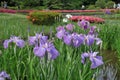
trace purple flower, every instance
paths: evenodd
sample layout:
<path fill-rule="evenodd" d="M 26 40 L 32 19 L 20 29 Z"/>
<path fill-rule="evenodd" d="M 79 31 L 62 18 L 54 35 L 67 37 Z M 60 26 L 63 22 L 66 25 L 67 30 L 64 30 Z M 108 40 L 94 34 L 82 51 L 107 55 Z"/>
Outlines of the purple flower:
<path fill-rule="evenodd" d="M 89 54 L 87 53 L 83 53 L 82 55 L 81 53 L 81 57 L 82 59 L 81 61 L 84 65 L 85 62 L 85 58 L 89 57 Z"/>
<path fill-rule="evenodd" d="M 66 27 L 67 30 L 72 31 L 73 31 L 74 25 L 72 24 L 67 24 Z"/>
<path fill-rule="evenodd" d="M 46 36 L 41 35 L 43 34 L 37 34 L 34 36 L 29 37 L 28 41 L 29 39 L 29 44 L 32 45 L 39 46 L 37 45 L 44 44 L 48 39 L 48 37 Z"/>
<path fill-rule="evenodd" d="M 30 45 L 34 45 L 35 46 L 33 50 L 34 54 L 39 57 L 41 58 L 45 56 L 46 53 L 48 53 L 48 57 L 49 55 L 51 59 L 55 59 L 59 54 L 59 53 L 54 46 L 52 42 L 51 43 L 49 39 L 48 41 L 48 36 L 44 36 L 41 34 L 37 34 L 34 36 L 29 37 L 29 43 Z"/>
<path fill-rule="evenodd" d="M 87 46 L 92 46 L 90 45 L 94 44 L 95 41 L 96 43 L 96 45 L 100 45 L 101 44 L 102 46 L 102 40 L 101 39 L 96 37 L 93 35 L 84 35 L 85 39 L 85 44 L 89 45 Z"/>
<path fill-rule="evenodd" d="M 68 45 L 71 45 L 72 41 L 72 35 L 70 33 L 69 35 L 65 35 L 63 38 L 64 43 Z"/>
<path fill-rule="evenodd" d="M 98 52 L 90 52 L 88 53 L 83 53 L 81 56 L 82 60 L 80 61 L 84 64 L 85 63 L 85 59 L 89 57 L 90 60 L 92 64 L 91 65 L 92 70 L 93 69 L 98 67 L 99 66 L 103 64 L 102 57 L 101 56 L 97 56 Z"/>
<path fill-rule="evenodd" d="M 102 40 L 99 38 L 95 38 L 96 42 L 96 45 L 100 45 L 101 44 L 102 46 Z"/>
<path fill-rule="evenodd" d="M 106 9 L 105 13 L 107 14 L 111 14 L 110 10 L 108 9 Z"/>
<path fill-rule="evenodd" d="M 64 28 L 60 28 L 60 30 L 59 28 L 56 34 L 57 38 L 62 39 L 64 37 L 65 33 L 65 29 Z"/>
<path fill-rule="evenodd" d="M 88 21 L 84 20 L 80 21 L 78 21 L 78 26 L 79 26 L 83 29 L 85 30 L 89 28 L 90 27 L 90 23 Z"/>
<path fill-rule="evenodd" d="M 72 34 L 73 40 L 72 38 L 73 42 L 72 40 L 74 46 L 77 47 L 78 47 L 82 44 L 84 43 L 84 39 L 85 39 L 83 35 L 81 34 L 74 33 Z"/>
<path fill-rule="evenodd" d="M 4 71 L 3 71 L 1 72 L 0 73 L 0 80 L 7 80 L 5 79 L 10 80 L 10 76 Z"/>
<path fill-rule="evenodd" d="M 10 39 L 4 41 L 3 46 L 4 44 L 4 48 L 8 48 L 9 43 L 13 42 L 14 43 L 19 47 L 21 48 L 25 46 L 25 44 L 24 40 L 23 40 L 19 37 L 14 36 L 10 37 Z"/>
<path fill-rule="evenodd" d="M 85 34 L 85 45 L 86 43 L 89 47 L 90 46 L 94 43 L 95 39 L 94 35 L 88 35 L 86 36 Z"/>
<path fill-rule="evenodd" d="M 58 26 L 56 29 L 57 31 L 64 30 L 64 27 L 62 26 Z"/>
<path fill-rule="evenodd" d="M 90 30 L 88 34 L 90 35 L 94 35 L 95 33 L 96 26 L 92 26 L 91 28 L 90 26 Z"/>
<path fill-rule="evenodd" d="M 51 42 L 46 42 L 46 43 L 39 46 L 37 46 L 33 49 L 35 50 L 33 50 L 35 55 L 41 58 L 45 56 L 46 53 L 48 53 L 48 54 L 50 58 L 50 59 L 54 59 L 57 58 L 58 54 L 59 56 L 59 53 Z"/>

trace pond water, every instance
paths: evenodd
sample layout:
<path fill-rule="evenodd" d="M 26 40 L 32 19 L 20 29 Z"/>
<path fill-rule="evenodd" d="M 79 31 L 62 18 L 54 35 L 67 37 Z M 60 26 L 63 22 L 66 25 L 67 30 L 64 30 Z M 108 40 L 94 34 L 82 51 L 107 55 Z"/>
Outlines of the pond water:
<path fill-rule="evenodd" d="M 120 66 L 117 66 L 117 64 L 120 64 L 119 60 L 117 56 L 117 52 L 116 51 L 108 50 L 103 50 L 99 52 L 102 54 L 104 62 L 105 62 L 105 65 L 103 66 L 108 67 L 109 65 L 113 66 L 111 67 L 115 69 L 112 69 L 117 71 L 117 75 L 116 73 L 117 77 L 116 75 L 117 79 L 118 80 L 120 80 L 120 69 L 117 68 L 120 67 Z"/>

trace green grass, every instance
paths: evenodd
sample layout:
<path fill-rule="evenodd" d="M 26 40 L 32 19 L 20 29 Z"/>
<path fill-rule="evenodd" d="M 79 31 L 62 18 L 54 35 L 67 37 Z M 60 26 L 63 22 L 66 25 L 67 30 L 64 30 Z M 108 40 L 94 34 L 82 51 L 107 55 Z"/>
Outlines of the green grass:
<path fill-rule="evenodd" d="M 39 32 L 41 32 L 43 29 L 45 33 L 49 33 L 50 32 L 50 28 L 52 28 L 53 31 L 55 31 L 55 27 L 59 24 L 55 23 L 55 24 L 50 26 L 40 25 L 34 25 L 29 21 L 26 19 L 26 15 L 16 14 L 6 14 L 0 13 L 0 32 L 1 36 L 0 34 L 0 39 L 5 39 L 11 36 L 12 35 L 21 36 L 22 37 L 26 37 L 28 34 L 28 27 L 30 27 L 30 33 L 29 31 L 30 35 L 34 35 L 34 33 Z"/>

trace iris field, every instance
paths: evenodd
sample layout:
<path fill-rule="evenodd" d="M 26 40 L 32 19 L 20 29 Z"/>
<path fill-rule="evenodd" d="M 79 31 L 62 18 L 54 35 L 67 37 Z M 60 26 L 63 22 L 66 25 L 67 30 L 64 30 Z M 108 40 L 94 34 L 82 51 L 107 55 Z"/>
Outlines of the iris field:
<path fill-rule="evenodd" d="M 103 15 L 98 16 L 101 17 L 105 19 L 105 23 L 99 24 L 93 23 L 87 24 L 87 27 L 81 23 L 83 22 L 72 22 L 70 21 L 66 23 L 62 22 L 54 23 L 54 25 L 47 26 L 43 25 L 35 25 L 26 19 L 26 15 L 20 14 L 10 14 L 0 13 L 0 71 L 5 71 L 7 73 L 5 77 L 6 78 L 13 80 L 101 80 L 106 78 L 110 80 L 119 80 L 120 62 L 120 23 L 119 19 L 120 19 L 119 14 Z M 0 76 L 1 79 L 5 76 Z M 2 72 L 1 73 L 0 75 L 2 75 Z"/>

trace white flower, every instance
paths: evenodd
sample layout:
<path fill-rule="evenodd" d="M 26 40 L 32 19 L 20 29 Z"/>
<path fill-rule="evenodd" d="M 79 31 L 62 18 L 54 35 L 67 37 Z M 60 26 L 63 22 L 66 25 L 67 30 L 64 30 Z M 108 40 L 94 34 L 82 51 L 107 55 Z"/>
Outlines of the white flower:
<path fill-rule="evenodd" d="M 68 17 L 68 19 L 72 17 L 72 15 L 71 14 L 67 14 L 66 17 L 67 19 Z"/>
<path fill-rule="evenodd" d="M 63 22 L 68 22 L 68 19 L 67 18 L 63 18 Z"/>

